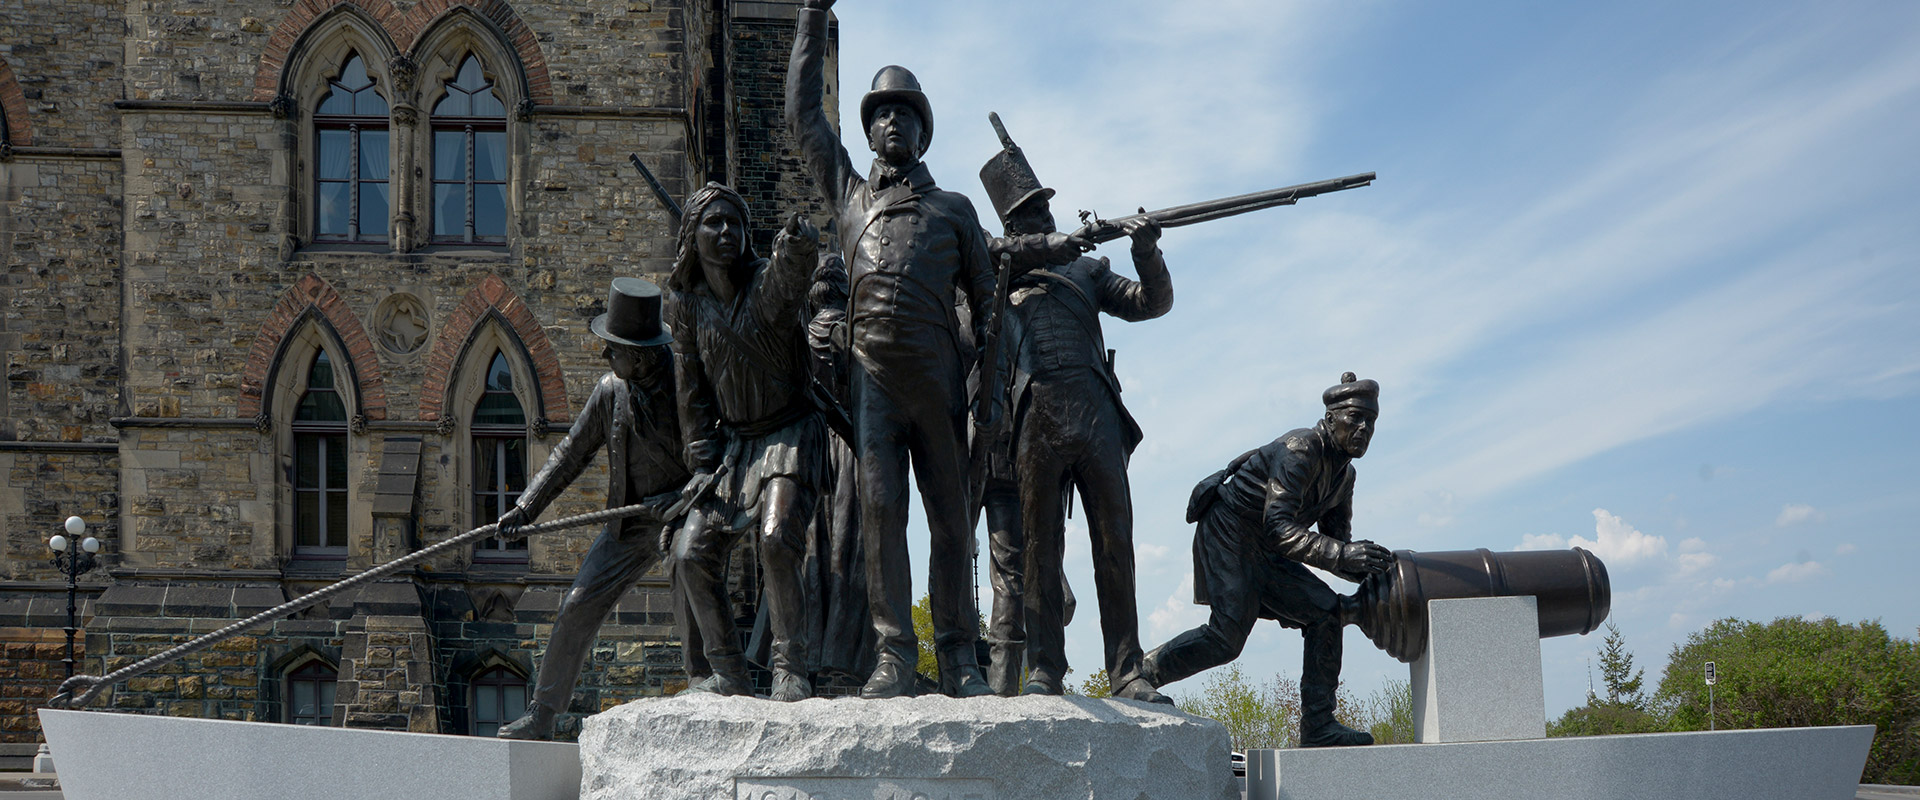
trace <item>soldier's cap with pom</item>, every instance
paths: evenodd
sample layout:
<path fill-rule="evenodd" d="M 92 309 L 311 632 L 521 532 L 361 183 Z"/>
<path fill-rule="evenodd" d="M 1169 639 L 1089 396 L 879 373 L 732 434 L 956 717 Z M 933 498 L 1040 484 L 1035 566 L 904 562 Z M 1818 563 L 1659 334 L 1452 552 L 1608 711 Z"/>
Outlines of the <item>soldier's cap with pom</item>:
<path fill-rule="evenodd" d="M 1354 372 L 1347 372 L 1342 375 L 1340 384 L 1324 390 L 1322 399 L 1328 410 L 1350 407 L 1364 409 L 1377 413 L 1379 409 L 1378 402 L 1379 384 L 1372 379 L 1358 380 Z"/>

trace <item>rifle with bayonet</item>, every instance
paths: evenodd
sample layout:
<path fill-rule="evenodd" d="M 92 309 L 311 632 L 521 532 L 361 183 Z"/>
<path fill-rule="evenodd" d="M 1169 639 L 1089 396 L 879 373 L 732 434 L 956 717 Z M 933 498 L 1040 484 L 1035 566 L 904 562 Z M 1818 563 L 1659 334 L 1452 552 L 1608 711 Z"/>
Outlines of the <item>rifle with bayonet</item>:
<path fill-rule="evenodd" d="M 1126 236 L 1125 223 L 1141 217 L 1151 218 L 1163 228 L 1172 228 L 1220 219 L 1271 207 L 1294 204 L 1300 199 L 1369 185 L 1376 177 L 1376 173 L 1368 172 L 1335 179 L 1274 189 L 1157 210 L 1108 220 L 1099 218 L 1094 212 L 1083 210 L 1078 213 L 1082 226 L 1072 234 L 1096 245 Z"/>

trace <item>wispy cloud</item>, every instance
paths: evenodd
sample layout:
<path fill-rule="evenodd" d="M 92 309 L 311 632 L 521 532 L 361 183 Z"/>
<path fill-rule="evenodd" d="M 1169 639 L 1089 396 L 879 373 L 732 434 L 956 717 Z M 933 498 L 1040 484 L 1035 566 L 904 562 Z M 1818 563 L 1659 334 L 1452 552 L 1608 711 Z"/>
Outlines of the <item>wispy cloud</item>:
<path fill-rule="evenodd" d="M 1781 510 L 1775 521 L 1776 526 L 1783 527 L 1809 522 L 1818 522 L 1824 520 L 1824 514 L 1810 505 L 1802 504 L 1787 504 Z"/>
<path fill-rule="evenodd" d="M 1830 574 L 1830 570 L 1818 561 L 1800 561 L 1781 565 L 1768 573 L 1766 579 L 1769 584 L 1778 584 L 1797 583 L 1812 580 Z"/>

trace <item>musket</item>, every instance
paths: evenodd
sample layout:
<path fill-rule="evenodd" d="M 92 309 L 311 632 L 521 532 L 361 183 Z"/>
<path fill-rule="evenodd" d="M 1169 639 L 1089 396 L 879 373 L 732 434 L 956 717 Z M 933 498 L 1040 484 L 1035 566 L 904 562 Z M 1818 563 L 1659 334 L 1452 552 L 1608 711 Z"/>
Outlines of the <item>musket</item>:
<path fill-rule="evenodd" d="M 1114 240 L 1126 236 L 1123 225 L 1139 218 L 1151 218 L 1163 228 L 1177 227 L 1205 222 L 1277 206 L 1292 205 L 1302 198 L 1366 186 L 1376 179 L 1374 171 L 1335 179 L 1274 189 L 1157 210 L 1108 220 L 1099 218 L 1095 213 L 1083 210 L 1078 213 L 1083 225 L 1073 233 L 1096 244 Z"/>
<path fill-rule="evenodd" d="M 655 195 L 669 213 L 672 227 L 676 235 L 681 225 L 683 213 L 681 206 L 677 203 L 663 185 L 645 165 L 637 154 L 630 153 L 629 158 L 631 163 L 636 167 Z"/>
<path fill-rule="evenodd" d="M 1013 270 L 1010 255 L 1002 254 L 1000 268 L 996 270 L 996 286 L 989 310 L 989 322 L 982 338 L 981 361 L 978 367 L 980 377 L 973 406 L 973 423 L 975 428 L 969 466 L 969 506 L 971 513 L 969 531 L 977 525 L 979 515 L 984 508 L 983 497 L 988 462 L 993 444 L 992 432 L 1005 410 L 999 402 L 1002 377 L 1000 367 L 1001 332 L 1005 323 L 1004 315 L 1009 301 Z M 991 119 L 999 128 L 997 115 Z"/>

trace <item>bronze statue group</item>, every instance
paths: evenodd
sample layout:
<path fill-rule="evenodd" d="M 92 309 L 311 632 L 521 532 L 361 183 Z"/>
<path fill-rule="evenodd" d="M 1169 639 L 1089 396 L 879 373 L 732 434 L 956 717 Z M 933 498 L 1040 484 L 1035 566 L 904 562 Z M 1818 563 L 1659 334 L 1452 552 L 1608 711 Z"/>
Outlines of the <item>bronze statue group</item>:
<path fill-rule="evenodd" d="M 791 702 L 814 696 L 813 680 L 829 670 L 865 678 L 861 697 L 880 700 L 917 693 L 913 576 L 906 540 L 909 471 L 917 485 L 931 535 L 927 587 L 941 693 L 957 697 L 1062 693 L 1067 669 L 1064 632 L 1074 604 L 1063 573 L 1065 517 L 1077 491 L 1089 530 L 1105 665 L 1114 697 L 1170 704 L 1157 688 L 1236 658 L 1256 618 L 1274 619 L 1305 634 L 1301 741 L 1308 746 L 1371 743 L 1333 719 L 1343 624 L 1354 621 L 1355 604 L 1306 570 L 1309 565 L 1354 581 L 1388 568 L 1394 555 L 1376 543 L 1351 540 L 1352 460 L 1365 454 L 1377 415 L 1378 384 L 1347 374 L 1325 393 L 1326 417 L 1241 456 L 1199 484 L 1192 495 L 1196 601 L 1210 606 L 1210 621 L 1146 653 L 1139 637 L 1128 460 L 1143 434 L 1124 406 L 1098 315 L 1138 322 L 1168 314 L 1174 298 L 1156 221 L 1144 212 L 1121 223 L 1138 281 L 1116 273 L 1089 237 L 1056 231 L 1046 189 L 1011 138 L 980 174 L 1004 234 L 990 237 L 966 196 L 939 188 L 920 158 L 933 138 L 934 114 L 914 75 L 897 65 L 880 70 L 858 108 L 875 159 L 858 170 L 823 109 L 829 0 L 807 0 L 800 13 L 786 87 L 786 118 L 812 180 L 833 214 L 842 252 L 820 252 L 818 230 L 799 214 L 789 216 L 765 259 L 753 251 L 747 202 L 729 187 L 709 183 L 686 201 L 677 257 L 664 289 L 634 277 L 613 280 L 606 312 L 591 323 L 610 366 L 567 435 L 500 523 L 505 536 L 531 523 L 600 450 L 607 451 L 609 507 L 641 503 L 654 512 L 612 522 L 593 545 L 563 603 L 525 715 L 499 732 L 506 738 L 550 738 L 603 618 L 625 590 L 662 558 L 669 562 L 691 693 L 753 694 L 726 579 L 730 553 L 749 535 L 763 580 L 764 652 L 752 656 L 771 671 L 770 699 Z M 985 512 L 993 593 L 986 664 L 980 664 L 972 572 L 975 522 Z"/>

